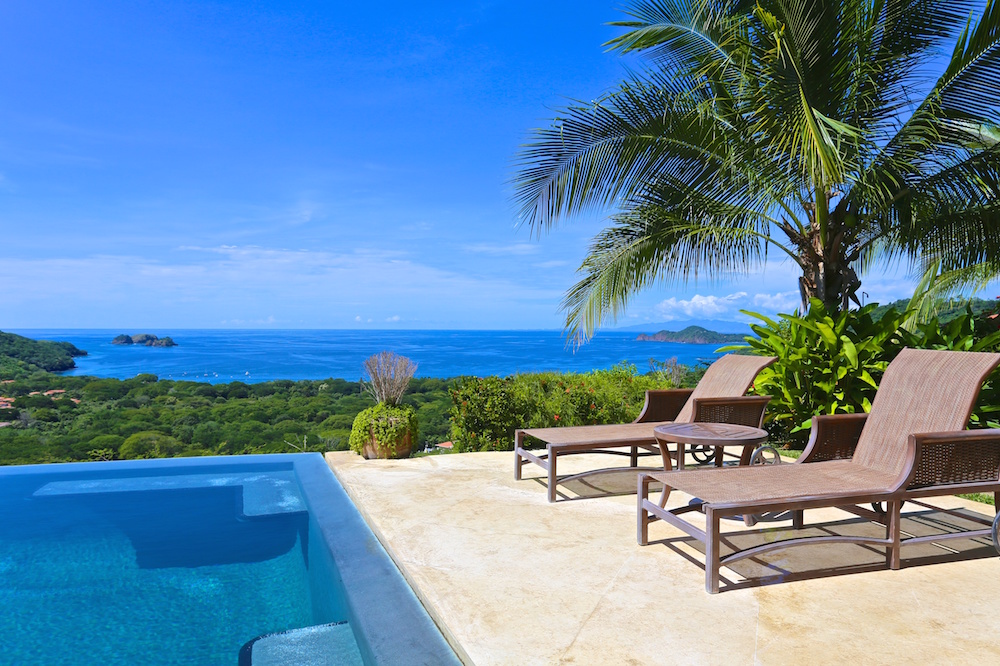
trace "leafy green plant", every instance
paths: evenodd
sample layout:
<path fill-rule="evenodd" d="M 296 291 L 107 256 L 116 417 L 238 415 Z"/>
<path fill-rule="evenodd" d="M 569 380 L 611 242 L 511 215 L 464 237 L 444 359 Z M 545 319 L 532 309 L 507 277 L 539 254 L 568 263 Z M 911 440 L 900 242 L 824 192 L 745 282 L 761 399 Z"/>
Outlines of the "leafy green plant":
<path fill-rule="evenodd" d="M 971 309 L 943 324 L 935 317 L 914 323 L 915 299 L 905 310 L 881 309 L 875 304 L 830 315 L 819 299 L 812 299 L 807 314 L 781 314 L 779 322 L 753 312 L 744 312 L 762 322 L 750 326 L 756 337 L 747 337 L 747 345 L 726 347 L 722 350 L 750 350 L 756 354 L 776 356 L 778 360 L 760 373 L 754 383 L 754 392 L 773 396 L 767 411 L 768 426 L 775 437 L 799 445 L 804 444 L 813 415 L 869 411 L 884 370 L 903 347 L 963 351 L 985 351 L 1000 348 L 1000 332 L 977 333 L 976 317 Z M 1000 410 L 1000 388 L 994 380 L 984 387 L 972 420 L 977 426 L 995 420 Z M 881 317 L 872 316 L 876 309 Z"/>
<path fill-rule="evenodd" d="M 412 407 L 406 406 L 389 405 L 385 403 L 380 403 L 359 413 L 354 420 L 349 441 L 351 450 L 362 455 L 366 445 L 374 441 L 376 457 L 381 458 L 396 457 L 397 448 L 408 436 L 411 447 L 417 443 L 418 429 L 418 420 L 416 412 Z"/>
<path fill-rule="evenodd" d="M 754 392 L 773 396 L 768 412 L 774 433 L 802 440 L 813 415 L 868 411 L 887 361 L 885 357 L 885 347 L 894 345 L 894 336 L 904 315 L 892 309 L 876 320 L 870 316 L 875 304 L 830 315 L 819 299 L 811 299 L 809 313 L 803 316 L 782 314 L 780 322 L 752 312 L 744 312 L 763 323 L 750 326 L 757 337 L 747 337 L 747 345 L 724 347 L 724 351 L 749 349 L 758 354 L 776 356 L 778 360 L 759 374 L 754 383 Z"/>

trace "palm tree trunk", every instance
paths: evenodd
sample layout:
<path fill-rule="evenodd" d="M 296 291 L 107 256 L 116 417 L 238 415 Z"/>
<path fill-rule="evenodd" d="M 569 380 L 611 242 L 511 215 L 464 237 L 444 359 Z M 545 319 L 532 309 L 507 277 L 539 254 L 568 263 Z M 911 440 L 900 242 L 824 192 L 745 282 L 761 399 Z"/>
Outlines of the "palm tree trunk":
<path fill-rule="evenodd" d="M 818 298 L 829 313 L 835 313 L 847 309 L 852 300 L 857 302 L 856 293 L 860 285 L 860 281 L 850 264 L 852 259 L 845 254 L 843 243 L 843 232 L 834 235 L 833 241 L 819 247 L 800 248 L 800 262 L 804 271 L 799 283 L 802 313 L 808 312 L 810 298 Z"/>

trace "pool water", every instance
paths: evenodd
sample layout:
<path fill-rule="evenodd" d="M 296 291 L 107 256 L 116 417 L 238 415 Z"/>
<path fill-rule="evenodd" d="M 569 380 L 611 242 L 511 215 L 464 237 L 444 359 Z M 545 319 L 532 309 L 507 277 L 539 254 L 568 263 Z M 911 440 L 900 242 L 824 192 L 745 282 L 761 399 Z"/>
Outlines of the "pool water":
<path fill-rule="evenodd" d="M 205 664 L 272 663 L 291 644 L 300 656 L 294 663 L 307 662 L 299 640 L 337 658 L 337 663 L 405 663 L 405 655 L 383 647 L 383 656 L 375 655 L 357 626 L 359 615 L 348 600 L 342 578 L 328 544 L 329 527 L 319 524 L 292 464 L 254 463 L 238 463 L 158 462 L 35 466 L 0 470 L 0 664 Z M 391 576 L 383 566 L 378 579 Z"/>

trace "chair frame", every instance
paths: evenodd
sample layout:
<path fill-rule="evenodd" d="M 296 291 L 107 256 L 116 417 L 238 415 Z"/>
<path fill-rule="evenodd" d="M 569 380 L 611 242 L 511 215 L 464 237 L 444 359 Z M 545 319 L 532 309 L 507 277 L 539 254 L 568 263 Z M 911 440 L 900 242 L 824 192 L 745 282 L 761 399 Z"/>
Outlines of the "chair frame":
<path fill-rule="evenodd" d="M 909 434 L 907 443 L 905 468 L 895 483 L 884 492 L 819 496 L 802 495 L 764 501 L 696 503 L 672 509 L 665 509 L 672 488 L 669 484 L 669 474 L 640 473 L 638 480 L 638 507 L 637 540 L 640 545 L 647 545 L 649 523 L 662 519 L 706 545 L 706 591 L 713 594 L 719 591 L 720 567 L 772 551 L 796 546 L 826 543 L 854 543 L 885 547 L 887 567 L 897 571 L 901 566 L 901 546 L 959 538 L 993 537 L 989 528 L 901 539 L 901 509 L 903 502 L 929 497 L 991 491 L 1000 512 L 1000 428 L 946 432 Z M 887 530 L 884 538 L 839 535 L 791 538 L 738 551 L 721 557 L 720 519 L 752 513 L 791 511 L 793 528 L 803 528 L 805 509 L 836 507 L 883 524 Z M 807 448 L 796 464 L 820 464 L 824 461 L 852 457 L 867 414 L 814 416 L 812 434 Z M 705 514 L 707 528 L 703 530 L 680 518 L 682 514 L 700 510 Z M 665 485 L 659 504 L 649 500 L 650 483 L 661 480 Z M 887 504 L 884 516 L 859 505 L 880 501 Z M 983 517 L 980 522 L 986 525 L 997 522 Z"/>
<path fill-rule="evenodd" d="M 623 469 L 614 467 L 588 471 L 559 479 L 557 473 L 557 459 L 561 456 L 591 453 L 625 456 L 630 458 L 629 468 L 638 468 L 639 458 L 660 455 L 664 470 L 671 467 L 671 455 L 666 446 L 660 444 L 652 432 L 656 426 L 671 423 L 690 399 L 693 389 L 646 390 L 644 408 L 632 424 L 646 423 L 650 426 L 641 433 L 626 434 L 611 442 L 604 439 L 581 439 L 568 444 L 546 442 L 546 453 L 536 453 L 526 448 L 525 441 L 530 435 L 525 429 L 516 429 L 514 437 L 515 468 L 514 480 L 522 480 L 522 468 L 526 462 L 534 463 L 547 472 L 549 503 L 557 502 L 557 482 L 565 483 L 583 477 Z M 693 402 L 693 422 L 723 422 L 762 427 L 769 396 L 720 397 L 695 398 Z M 748 458 L 749 454 L 745 451 L 741 458 Z M 618 450 L 627 447 L 627 451 Z"/>

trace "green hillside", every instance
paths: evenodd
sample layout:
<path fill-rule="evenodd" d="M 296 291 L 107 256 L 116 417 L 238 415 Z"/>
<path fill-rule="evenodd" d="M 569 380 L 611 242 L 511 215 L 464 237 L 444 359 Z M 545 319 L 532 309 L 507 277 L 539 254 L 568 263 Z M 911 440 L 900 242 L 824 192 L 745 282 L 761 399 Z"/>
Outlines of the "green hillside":
<path fill-rule="evenodd" d="M 640 334 L 636 340 L 697 344 L 719 344 L 744 341 L 745 334 L 721 333 L 709 330 L 699 326 L 689 326 L 679 331 L 662 330 L 652 335 Z"/>
<path fill-rule="evenodd" d="M 86 352 L 67 342 L 40 341 L 10 333 L 0 332 L 0 375 L 20 369 L 25 370 L 40 369 L 52 372 L 64 371 L 75 367 L 74 357 L 87 355 Z"/>

